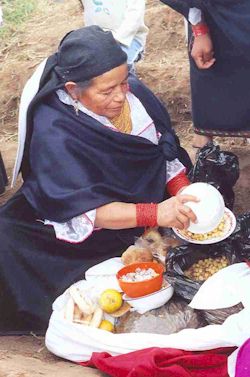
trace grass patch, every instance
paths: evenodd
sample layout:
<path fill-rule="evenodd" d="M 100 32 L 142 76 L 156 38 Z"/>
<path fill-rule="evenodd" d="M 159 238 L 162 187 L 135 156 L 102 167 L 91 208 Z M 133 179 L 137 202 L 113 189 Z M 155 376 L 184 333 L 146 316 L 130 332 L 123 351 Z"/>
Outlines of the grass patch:
<path fill-rule="evenodd" d="M 3 0 L 1 1 L 3 13 L 3 27 L 0 28 L 0 39 L 4 39 L 7 38 L 16 31 L 17 31 L 20 26 L 37 7 L 37 0 Z"/>

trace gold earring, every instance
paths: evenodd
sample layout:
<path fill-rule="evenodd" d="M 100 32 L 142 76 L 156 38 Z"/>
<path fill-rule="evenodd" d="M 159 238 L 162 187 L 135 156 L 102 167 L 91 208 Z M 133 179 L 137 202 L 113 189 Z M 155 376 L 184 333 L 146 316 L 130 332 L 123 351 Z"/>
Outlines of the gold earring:
<path fill-rule="evenodd" d="M 78 117 L 79 115 L 79 107 L 78 100 L 74 100 L 74 106 L 73 104 L 75 112 Z"/>

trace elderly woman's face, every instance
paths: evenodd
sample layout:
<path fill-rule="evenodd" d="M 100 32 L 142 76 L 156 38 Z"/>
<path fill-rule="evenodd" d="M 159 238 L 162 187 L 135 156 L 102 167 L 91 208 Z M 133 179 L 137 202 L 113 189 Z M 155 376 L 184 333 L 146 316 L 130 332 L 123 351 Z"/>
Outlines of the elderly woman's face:
<path fill-rule="evenodd" d="M 127 81 L 128 73 L 127 64 L 123 64 L 93 79 L 91 85 L 86 89 L 78 96 L 78 100 L 87 108 L 96 114 L 104 116 L 111 119 L 116 116 L 120 114 L 125 100 L 128 87 Z"/>

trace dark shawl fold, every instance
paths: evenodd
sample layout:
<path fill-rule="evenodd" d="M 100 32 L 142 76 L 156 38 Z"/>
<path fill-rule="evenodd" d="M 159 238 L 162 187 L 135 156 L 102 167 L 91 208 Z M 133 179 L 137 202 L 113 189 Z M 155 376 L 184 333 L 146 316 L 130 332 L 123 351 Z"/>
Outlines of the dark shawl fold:
<path fill-rule="evenodd" d="M 250 0 L 160 0 L 164 3 L 182 14 L 188 19 L 189 8 L 193 7 L 200 8 L 203 12 L 211 17 L 218 27 L 228 38 L 239 52 L 246 56 L 250 60 Z"/>
<path fill-rule="evenodd" d="M 33 130 L 29 153 L 29 159 L 24 160 L 23 167 L 30 165 L 23 187 L 23 192 L 29 202 L 41 217 L 60 222 L 65 221 L 87 211 L 115 201 L 128 202 L 158 202 L 163 200 L 165 193 L 166 171 L 166 160 L 170 161 L 184 153 L 184 163 L 189 161 L 184 151 L 180 149 L 175 135 L 171 128 L 169 116 L 162 104 L 140 81 L 132 77 L 129 81 L 131 90 L 140 100 L 152 118 L 158 130 L 162 135 L 158 146 L 154 144 L 145 138 L 119 133 L 102 126 L 99 122 L 83 113 L 76 115 L 73 108 L 60 102 L 55 93 L 49 95 L 38 104 L 33 111 Z"/>

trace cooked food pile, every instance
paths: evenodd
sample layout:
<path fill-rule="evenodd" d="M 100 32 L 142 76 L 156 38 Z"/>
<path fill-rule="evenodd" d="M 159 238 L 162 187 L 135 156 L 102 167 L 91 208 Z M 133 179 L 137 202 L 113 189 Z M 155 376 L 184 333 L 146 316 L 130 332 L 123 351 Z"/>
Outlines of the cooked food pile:
<path fill-rule="evenodd" d="M 130 272 L 124 275 L 122 275 L 121 280 L 124 282 L 138 282 L 142 281 L 149 280 L 157 276 L 159 276 L 159 274 L 155 272 L 152 268 L 144 269 L 138 268 L 134 271 L 136 272 Z"/>
<path fill-rule="evenodd" d="M 218 257 L 214 259 L 212 258 L 208 258 L 201 260 L 194 264 L 188 269 L 184 271 L 185 276 L 193 280 L 199 281 L 203 281 L 206 280 L 215 273 L 221 269 L 228 266 L 230 264 L 229 263 L 228 259 L 224 256 L 220 257 Z"/>
<path fill-rule="evenodd" d="M 226 217 L 225 214 L 222 220 L 218 226 L 213 230 L 207 233 L 200 234 L 196 233 L 193 233 L 189 231 L 184 230 L 180 232 L 183 235 L 189 239 L 195 240 L 198 241 L 203 241 L 223 236 L 225 228 L 226 222 Z"/>

